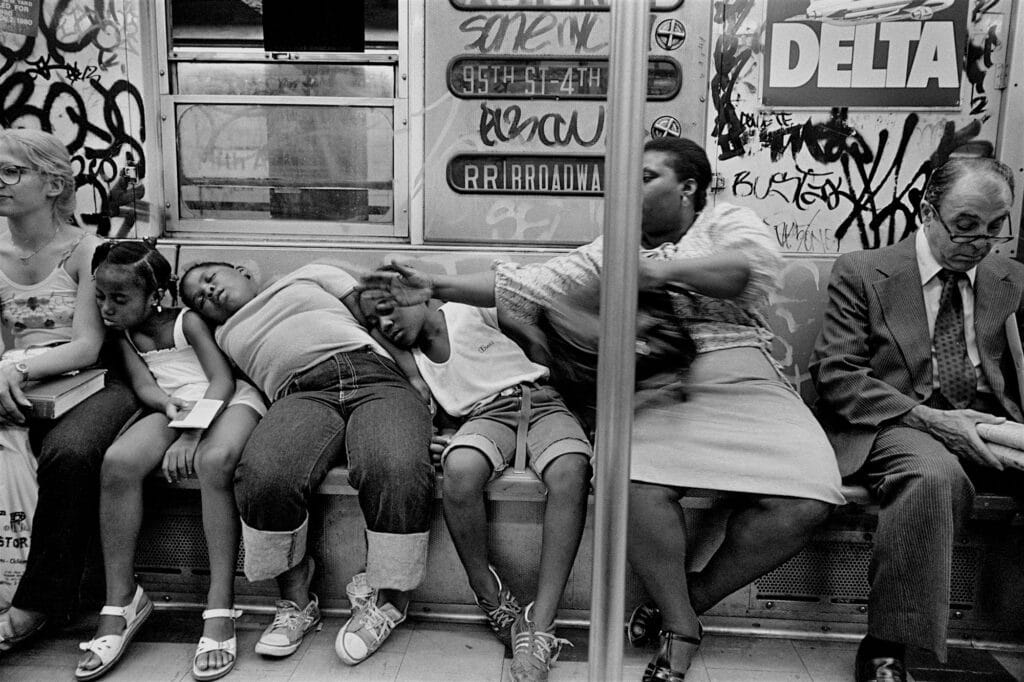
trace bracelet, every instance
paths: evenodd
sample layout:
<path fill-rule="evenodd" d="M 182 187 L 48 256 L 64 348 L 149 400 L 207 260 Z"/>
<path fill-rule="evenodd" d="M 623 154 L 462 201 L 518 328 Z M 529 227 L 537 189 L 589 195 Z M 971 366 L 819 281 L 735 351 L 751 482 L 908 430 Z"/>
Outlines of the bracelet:
<path fill-rule="evenodd" d="M 19 362 L 14 364 L 14 368 L 17 372 L 21 374 L 23 382 L 29 382 L 29 371 L 27 365 L 23 362 Z"/>

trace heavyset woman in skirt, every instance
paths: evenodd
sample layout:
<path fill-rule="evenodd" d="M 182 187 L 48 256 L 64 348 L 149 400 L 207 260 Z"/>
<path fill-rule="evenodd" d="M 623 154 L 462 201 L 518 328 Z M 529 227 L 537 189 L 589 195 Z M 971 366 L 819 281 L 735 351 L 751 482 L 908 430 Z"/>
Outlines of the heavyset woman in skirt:
<path fill-rule="evenodd" d="M 710 208 L 705 202 L 712 168 L 702 147 L 686 139 L 660 138 L 645 145 L 640 289 L 667 293 L 677 322 L 687 328 L 698 353 L 681 380 L 682 392 L 664 386 L 637 396 L 633 431 L 628 556 L 654 604 L 639 606 L 631 620 L 631 639 L 659 638 L 659 647 L 646 672 L 644 680 L 682 680 L 703 635 L 697 616 L 728 595 L 778 566 L 797 553 L 834 506 L 843 502 L 835 457 L 826 436 L 798 394 L 789 386 L 769 352 L 773 335 L 764 316 L 783 264 L 765 224 L 750 210 L 722 203 Z M 600 238 L 569 253 L 538 264 L 498 263 L 492 272 L 466 276 L 430 276 L 398 263 L 366 278 L 366 286 L 388 290 L 400 303 L 433 297 L 481 305 L 497 305 L 501 316 L 526 326 L 540 324 L 548 307 L 599 286 L 603 243 Z M 731 509 L 720 544 L 700 571 L 687 574 L 687 534 L 679 499 L 692 487 L 731 493 Z M 571 313 L 558 316 L 568 322 L 555 333 L 573 334 Z"/>

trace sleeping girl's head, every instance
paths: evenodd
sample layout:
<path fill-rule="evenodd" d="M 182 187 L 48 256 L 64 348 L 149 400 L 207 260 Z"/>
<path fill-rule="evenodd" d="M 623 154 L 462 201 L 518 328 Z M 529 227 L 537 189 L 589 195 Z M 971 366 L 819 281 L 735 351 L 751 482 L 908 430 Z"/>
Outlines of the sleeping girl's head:
<path fill-rule="evenodd" d="M 95 283 L 97 305 L 105 325 L 122 329 L 132 329 L 149 320 L 153 315 L 162 311 L 161 303 L 166 293 L 176 298 L 176 288 L 171 266 L 164 256 L 149 242 L 126 241 L 122 242 L 106 242 L 98 246 L 93 256 L 92 267 Z"/>

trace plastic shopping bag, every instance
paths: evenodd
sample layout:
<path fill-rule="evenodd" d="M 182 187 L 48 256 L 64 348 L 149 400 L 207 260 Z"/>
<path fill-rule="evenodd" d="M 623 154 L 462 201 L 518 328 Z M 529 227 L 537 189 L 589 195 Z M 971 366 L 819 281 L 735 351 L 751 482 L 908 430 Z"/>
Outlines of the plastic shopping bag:
<path fill-rule="evenodd" d="M 0 611 L 9 606 L 25 568 L 29 552 L 31 525 L 37 502 L 36 460 L 32 454 L 27 427 L 0 426 Z"/>

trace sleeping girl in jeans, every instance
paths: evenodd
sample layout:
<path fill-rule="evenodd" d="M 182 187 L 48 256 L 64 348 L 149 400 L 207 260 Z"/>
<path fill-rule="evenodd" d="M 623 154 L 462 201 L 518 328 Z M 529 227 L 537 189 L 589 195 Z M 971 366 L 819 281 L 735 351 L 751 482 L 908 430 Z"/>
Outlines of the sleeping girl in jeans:
<path fill-rule="evenodd" d="M 280 591 L 276 617 L 257 643 L 256 652 L 270 656 L 287 656 L 297 650 L 303 637 L 320 621 L 317 597 L 309 591 L 314 566 L 307 556 L 308 506 L 314 492 L 331 468 L 346 461 L 366 523 L 366 570 L 348 586 L 354 614 L 338 633 L 336 648 L 344 663 L 357 664 L 374 653 L 406 615 L 410 591 L 420 584 L 425 572 L 434 480 L 430 458 L 431 420 L 426 400 L 418 394 L 384 345 L 391 346 L 377 331 L 373 337 L 361 323 L 355 294 L 356 282 L 347 272 L 329 265 L 307 265 L 261 288 L 249 270 L 224 263 L 203 263 L 187 269 L 180 280 L 183 300 L 216 327 L 215 338 L 224 351 L 272 400 L 270 409 L 253 433 L 242 454 L 235 476 L 236 500 L 242 520 L 246 575 L 251 581 L 276 578 Z M 396 354 L 411 377 L 416 367 L 407 353 Z"/>

